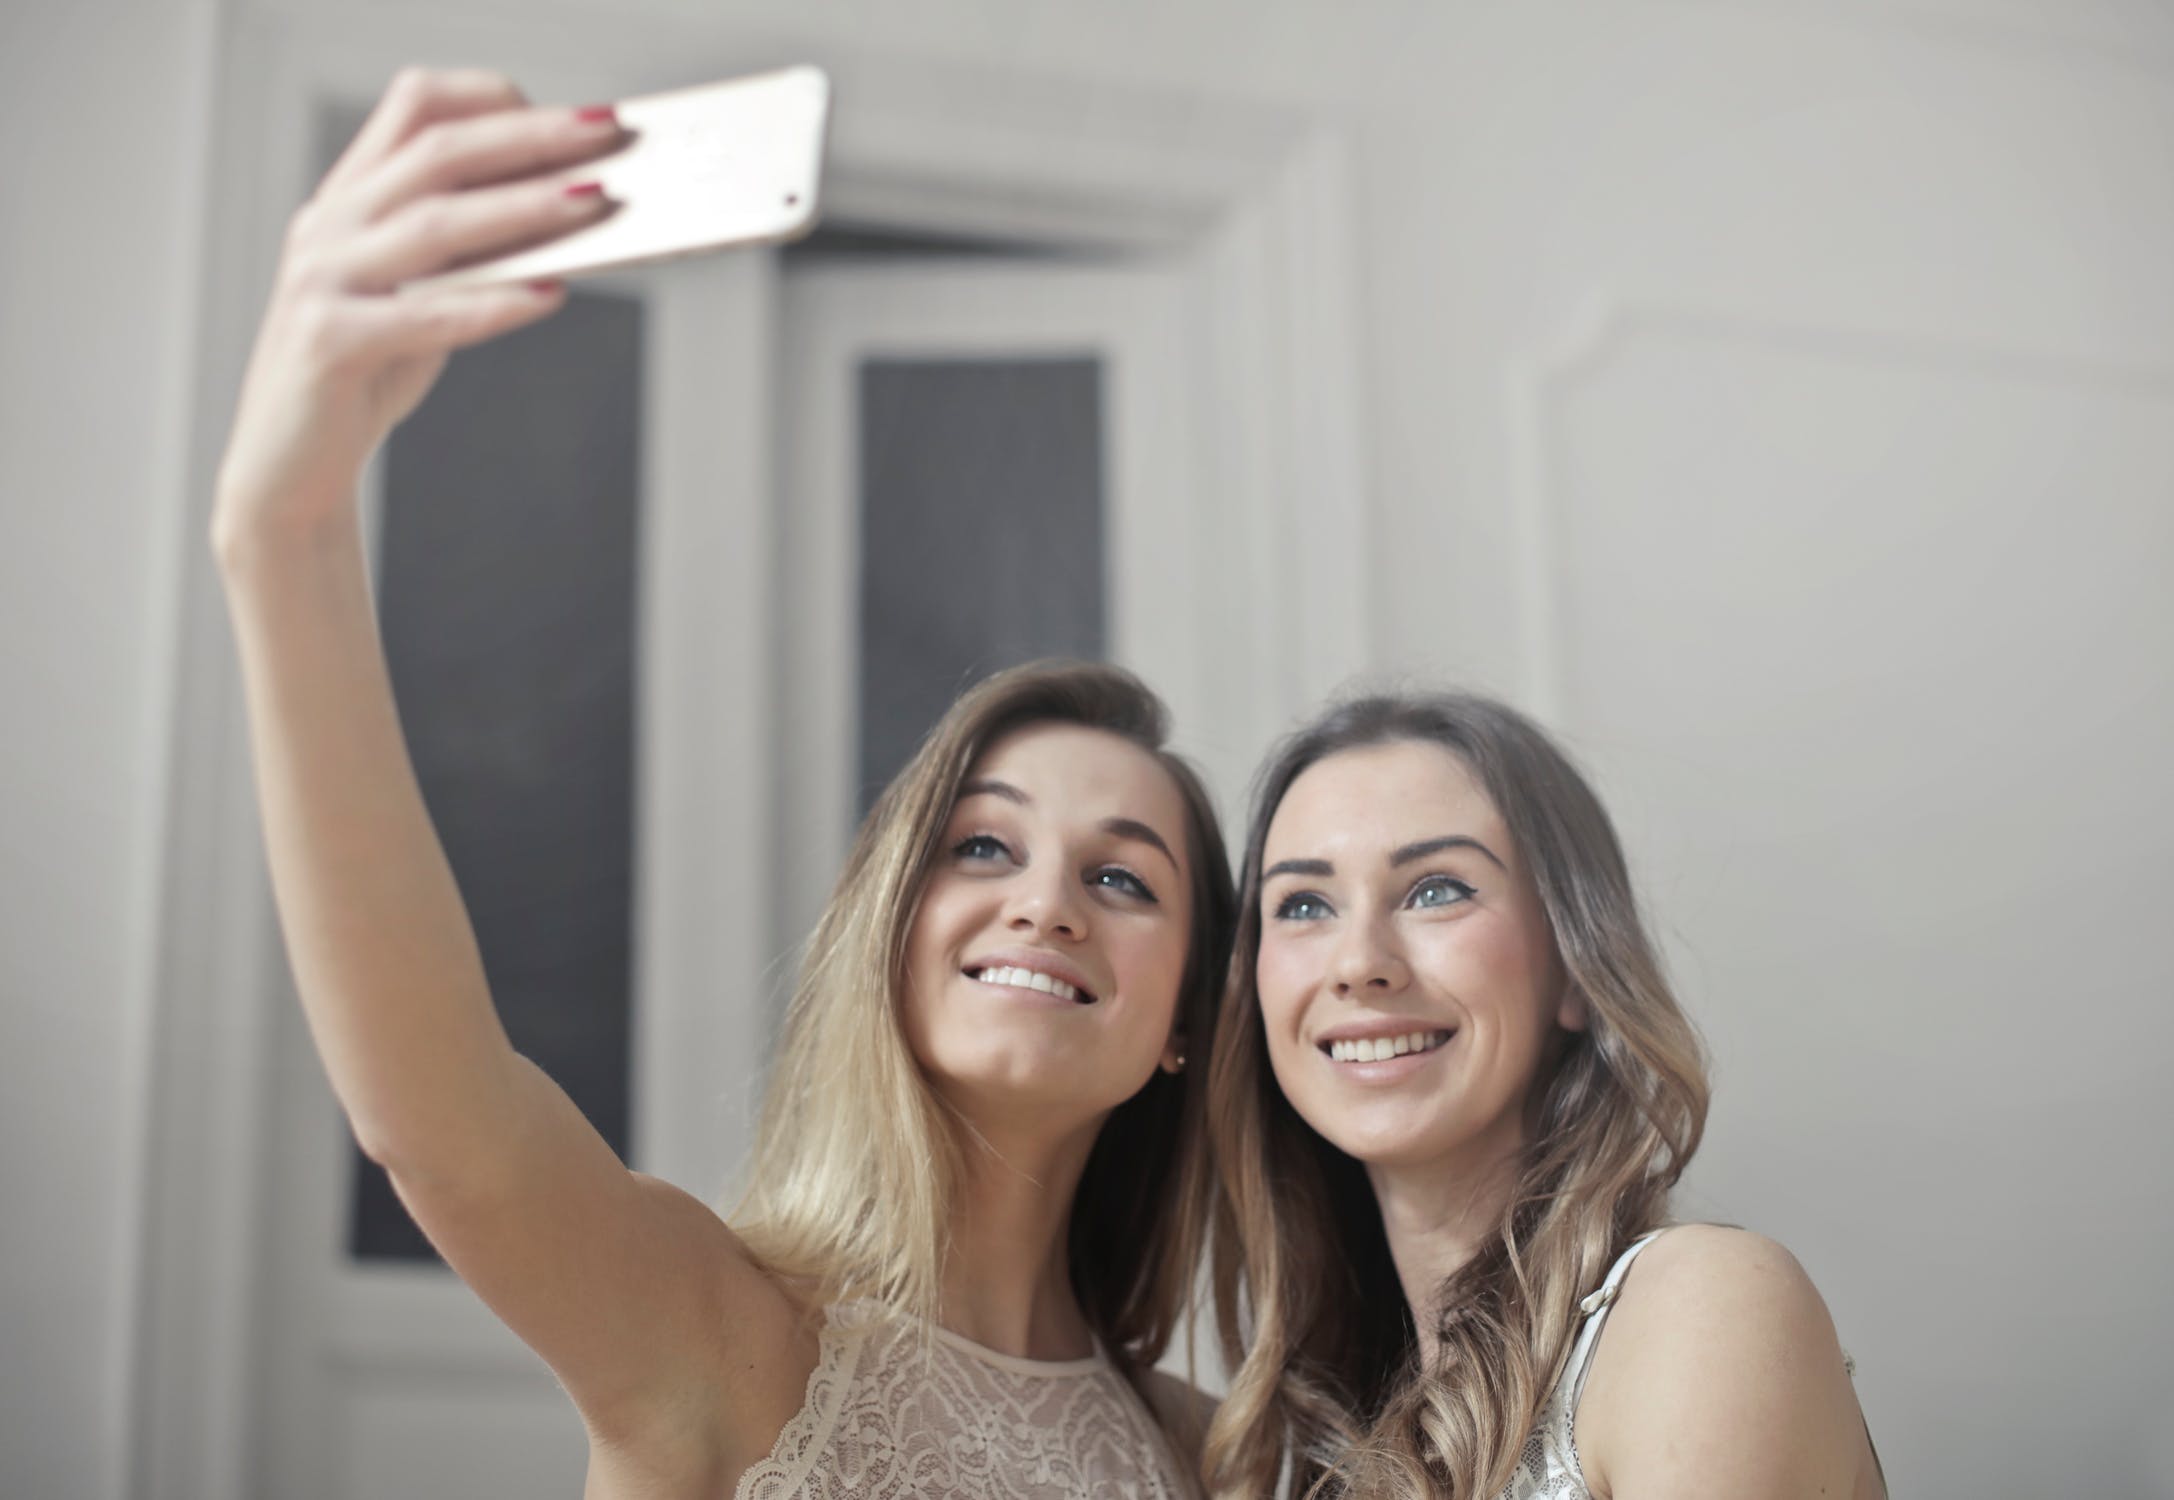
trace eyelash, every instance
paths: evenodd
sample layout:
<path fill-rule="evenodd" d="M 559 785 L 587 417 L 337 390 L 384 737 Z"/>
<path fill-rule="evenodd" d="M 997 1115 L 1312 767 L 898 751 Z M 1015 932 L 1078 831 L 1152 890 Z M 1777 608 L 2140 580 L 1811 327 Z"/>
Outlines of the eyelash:
<path fill-rule="evenodd" d="M 1007 844 L 995 835 L 984 833 L 976 833 L 959 840 L 952 848 L 951 852 L 955 858 L 970 859 L 987 857 L 969 852 L 977 845 L 993 846 L 996 851 L 1000 851 L 1007 857 L 1011 857 L 1012 852 Z"/>
<path fill-rule="evenodd" d="M 1457 901 L 1441 903 L 1433 909 L 1459 904 L 1474 897 L 1477 891 L 1467 883 L 1447 875 L 1432 874 L 1419 878 L 1407 892 L 1399 907 L 1411 908 L 1420 891 L 1432 885 L 1444 886 L 1456 893 Z M 1301 890 L 1288 895 L 1278 902 L 1273 914 L 1274 919 L 1288 921 L 1318 920 L 1318 917 L 1300 917 L 1297 913 L 1299 906 L 1311 902 L 1333 915 L 1333 908 L 1317 891 Z"/>
<path fill-rule="evenodd" d="M 1129 898 L 1149 904 L 1159 904 L 1159 899 L 1147 882 L 1134 871 L 1119 864 L 1106 864 L 1095 868 L 1088 875 L 1088 884 L 1115 891 Z M 977 833 L 963 838 L 952 846 L 952 856 L 959 860 L 976 861 L 989 857 L 987 852 L 974 853 L 976 846 L 987 846 L 1016 862 L 1016 856 L 1005 841 L 993 834 Z M 1122 877 L 1122 883 L 1104 885 L 1104 878 L 1113 875 Z"/>
<path fill-rule="evenodd" d="M 1090 883 L 1099 883 L 1103 877 L 1111 875 L 1121 876 L 1128 886 L 1110 887 L 1131 898 L 1151 904 L 1159 904 L 1156 895 L 1143 879 L 1131 870 L 1120 865 L 1105 865 L 1095 870 L 1090 877 Z"/>

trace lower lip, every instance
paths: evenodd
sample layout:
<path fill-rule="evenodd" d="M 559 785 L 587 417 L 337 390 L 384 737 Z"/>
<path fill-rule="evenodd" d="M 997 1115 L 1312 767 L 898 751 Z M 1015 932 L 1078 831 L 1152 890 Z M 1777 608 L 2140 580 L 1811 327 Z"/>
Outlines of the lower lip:
<path fill-rule="evenodd" d="M 1028 986 L 1005 984 L 994 984 L 969 976 L 970 982 L 991 994 L 1045 1007 L 1075 1010 L 1087 1008 L 1086 1003 Z"/>
<path fill-rule="evenodd" d="M 1456 1033 L 1452 1033 L 1449 1039 L 1429 1050 L 1366 1062 L 1340 1062 L 1320 1053 L 1337 1076 L 1366 1084 L 1389 1084 L 1402 1080 L 1437 1059 L 1453 1045 Z"/>

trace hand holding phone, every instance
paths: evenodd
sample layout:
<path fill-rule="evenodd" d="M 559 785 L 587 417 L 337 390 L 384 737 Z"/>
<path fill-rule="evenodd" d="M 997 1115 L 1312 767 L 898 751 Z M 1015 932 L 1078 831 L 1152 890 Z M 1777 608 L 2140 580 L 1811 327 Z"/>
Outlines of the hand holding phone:
<path fill-rule="evenodd" d="M 569 277 L 732 246 L 787 242 L 814 228 L 830 93 L 827 75 L 810 65 L 622 101 L 613 108 L 630 141 L 621 151 L 582 167 L 582 179 L 597 181 L 616 211 L 552 242 L 406 283 L 403 292 L 480 286 Z"/>

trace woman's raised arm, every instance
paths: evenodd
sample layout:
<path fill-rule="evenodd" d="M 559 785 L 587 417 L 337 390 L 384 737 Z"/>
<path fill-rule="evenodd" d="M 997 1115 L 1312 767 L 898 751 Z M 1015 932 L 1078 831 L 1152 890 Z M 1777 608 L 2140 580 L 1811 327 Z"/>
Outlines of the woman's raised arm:
<path fill-rule="evenodd" d="M 596 1431 L 609 1438 L 637 1435 L 664 1390 L 683 1395 L 722 1346 L 775 1347 L 787 1306 L 714 1214 L 684 1193 L 628 1172 L 556 1085 L 512 1049 L 492 1005 L 467 913 L 420 795 L 397 719 L 355 514 L 358 479 L 369 454 L 426 393 L 452 349 L 483 341 L 554 312 L 565 294 L 546 285 L 401 295 L 401 283 L 493 251 L 552 237 L 610 212 L 581 169 L 623 142 L 610 112 L 529 108 L 509 82 L 488 73 L 403 73 L 291 227 L 218 482 L 212 536 L 239 647 L 268 859 L 291 964 L 316 1046 L 357 1137 L 455 1269 L 553 1366 Z"/>

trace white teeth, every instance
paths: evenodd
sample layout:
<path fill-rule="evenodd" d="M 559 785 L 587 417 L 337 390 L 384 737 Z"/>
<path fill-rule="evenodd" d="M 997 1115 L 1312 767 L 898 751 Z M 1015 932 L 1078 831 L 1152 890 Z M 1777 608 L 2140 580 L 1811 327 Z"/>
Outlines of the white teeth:
<path fill-rule="evenodd" d="M 1338 1062 L 1372 1062 L 1434 1049 L 1447 1041 L 1451 1034 L 1447 1029 L 1388 1037 L 1338 1040 L 1330 1043 L 1328 1049 L 1331 1059 Z"/>
<path fill-rule="evenodd" d="M 1032 989 L 1068 1000 L 1076 1000 L 1079 993 L 1075 987 L 1052 976 L 1022 967 L 994 966 L 981 970 L 976 977 L 984 984 Z"/>

